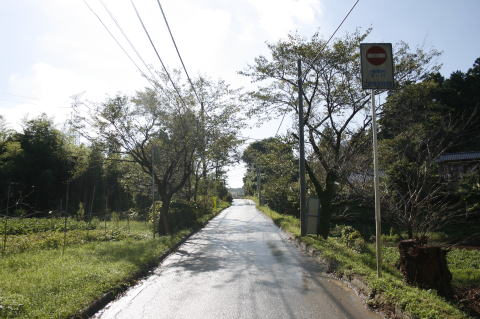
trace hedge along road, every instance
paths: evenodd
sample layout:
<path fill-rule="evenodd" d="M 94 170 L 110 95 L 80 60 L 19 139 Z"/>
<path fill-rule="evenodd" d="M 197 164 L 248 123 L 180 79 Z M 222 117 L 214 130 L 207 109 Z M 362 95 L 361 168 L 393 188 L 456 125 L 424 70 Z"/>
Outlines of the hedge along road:
<path fill-rule="evenodd" d="M 355 318 L 381 318 L 380 315 L 367 309 L 358 296 L 341 282 L 326 276 L 319 264 L 298 250 L 272 222 L 255 208 L 254 203 L 248 200 L 235 200 L 232 206 L 224 211 L 215 218 L 200 232 L 193 236 L 159 266 L 152 275 L 127 291 L 125 295 L 109 304 L 93 318 L 211 318 L 217 319 L 230 318 Z"/>

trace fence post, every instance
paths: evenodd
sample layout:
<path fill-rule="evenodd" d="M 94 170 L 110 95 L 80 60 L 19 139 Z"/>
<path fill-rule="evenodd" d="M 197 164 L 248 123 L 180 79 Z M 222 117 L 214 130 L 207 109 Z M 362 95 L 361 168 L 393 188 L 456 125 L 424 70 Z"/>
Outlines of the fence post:
<path fill-rule="evenodd" d="M 107 230 L 107 211 L 105 211 L 104 214 L 104 232 L 106 238 Z"/>
<path fill-rule="evenodd" d="M 8 218 L 6 215 L 4 218 L 4 232 L 3 249 L 3 254 L 7 253 L 6 252 L 7 235 L 7 228 Z"/>
<path fill-rule="evenodd" d="M 64 236 L 62 252 L 62 256 L 64 255 L 66 243 L 67 229 L 67 219 L 68 217 L 65 213 L 64 224 Z"/>

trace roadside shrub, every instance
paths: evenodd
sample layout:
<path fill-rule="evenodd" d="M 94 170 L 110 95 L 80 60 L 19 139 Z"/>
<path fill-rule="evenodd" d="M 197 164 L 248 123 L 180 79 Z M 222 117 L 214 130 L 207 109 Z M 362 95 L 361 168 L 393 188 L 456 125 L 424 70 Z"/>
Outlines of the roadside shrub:
<path fill-rule="evenodd" d="M 6 231 L 7 235 L 16 235 L 27 234 L 51 231 L 64 231 L 64 218 L 8 218 L 7 223 Z M 88 223 L 84 221 L 78 221 L 73 218 L 68 218 L 67 223 L 67 231 L 76 230 L 82 230 L 93 229 L 97 226 L 93 223 Z M 4 229 L 2 224 L 1 232 L 3 233 Z"/>
<path fill-rule="evenodd" d="M 111 217 L 111 221 L 115 224 L 113 225 L 118 226 L 119 222 L 121 218 L 120 217 L 120 213 L 113 211 L 115 212 L 112 212 Z"/>
<path fill-rule="evenodd" d="M 359 253 L 365 252 L 367 250 L 367 246 L 359 231 L 355 230 L 353 227 L 349 226 L 345 226 L 341 231 L 341 236 L 340 238 L 343 243 L 348 247 L 353 250 Z"/>
<path fill-rule="evenodd" d="M 176 230 L 190 227 L 195 226 L 198 217 L 202 216 L 207 210 L 200 207 L 197 203 L 180 200 L 175 200 L 171 202 L 170 211 L 170 220 L 173 224 L 174 230 Z"/>
<path fill-rule="evenodd" d="M 3 296 L 0 290 L 0 318 L 10 318 L 17 317 L 23 314 L 25 310 L 25 303 L 26 305 L 25 299 L 23 296 L 16 294 L 8 296 Z"/>
<path fill-rule="evenodd" d="M 85 219 L 85 211 L 84 206 L 82 202 L 80 202 L 79 205 L 78 209 L 76 213 L 76 217 L 78 221 L 84 221 Z"/>

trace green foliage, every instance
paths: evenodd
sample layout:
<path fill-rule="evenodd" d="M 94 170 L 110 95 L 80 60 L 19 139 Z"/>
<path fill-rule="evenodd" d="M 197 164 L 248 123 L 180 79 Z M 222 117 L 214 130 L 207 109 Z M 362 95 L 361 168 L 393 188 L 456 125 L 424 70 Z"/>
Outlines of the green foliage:
<path fill-rule="evenodd" d="M 480 250 L 458 249 L 453 249 L 447 254 L 447 258 L 448 264 L 453 276 L 452 282 L 454 286 L 467 287 L 480 287 Z"/>
<path fill-rule="evenodd" d="M 111 221 L 115 224 L 113 225 L 118 225 L 121 218 L 120 213 L 113 211 L 115 212 L 112 212 L 111 217 Z"/>
<path fill-rule="evenodd" d="M 242 157 L 243 161 L 247 164 L 247 172 L 244 178 L 244 188 L 247 195 L 252 195 L 257 193 L 257 173 L 260 174 L 262 188 L 261 190 L 263 202 L 273 209 L 289 214 L 298 216 L 298 196 L 297 167 L 293 152 L 292 146 L 278 138 L 269 138 L 250 144 L 245 150 Z"/>
<path fill-rule="evenodd" d="M 19 317 L 23 315 L 25 311 L 25 306 L 26 300 L 22 295 L 16 294 L 11 294 L 7 296 L 4 295 L 0 289 L 0 318 L 12 318 Z"/>
<path fill-rule="evenodd" d="M 8 218 L 7 220 L 6 233 L 10 235 L 16 235 L 52 231 L 64 231 L 64 218 Z M 72 218 L 68 218 L 67 223 L 67 231 L 74 230 L 80 230 L 95 229 L 95 223 L 88 223 L 84 221 L 80 221 Z M 2 225 L 1 230 L 3 234 L 4 229 L 4 225 L 5 219 L 2 219 Z"/>
<path fill-rule="evenodd" d="M 371 29 L 364 31 L 358 30 L 337 39 L 331 44 L 320 38 L 318 32 L 310 39 L 303 38 L 297 34 L 290 34 L 287 38 L 268 45 L 271 55 L 257 57 L 254 63 L 241 73 L 251 78 L 259 86 L 251 93 L 252 101 L 250 112 L 261 119 L 284 115 L 290 111 L 298 114 L 297 60 L 314 61 L 304 76 L 302 89 L 305 103 L 305 135 L 311 151 L 307 156 L 306 169 L 312 188 L 321 202 L 320 227 L 319 232 L 324 237 L 328 237 L 332 218 L 336 211 L 335 202 L 342 188 L 349 188 L 353 193 L 357 193 L 349 179 L 352 174 L 366 175 L 370 169 L 370 165 L 359 165 L 358 157 L 369 145 L 370 116 L 368 110 L 370 96 L 361 89 L 359 46 L 370 33 Z M 420 49 L 413 51 L 404 43 L 395 44 L 394 60 L 396 85 L 400 87 L 419 80 L 431 71 L 438 71 L 439 66 L 435 65 L 434 58 L 440 54 L 435 49 L 428 52 Z M 295 141 L 299 138 L 294 134 Z"/>
<path fill-rule="evenodd" d="M 345 226 L 341 231 L 341 235 L 340 240 L 348 247 L 359 253 L 363 253 L 367 250 L 367 246 L 359 231 L 355 230 L 353 227 L 349 226 Z"/>
<path fill-rule="evenodd" d="M 76 217 L 78 221 L 84 221 L 85 219 L 85 210 L 82 202 L 79 202 L 79 204 L 78 209 L 76 213 Z"/>
<path fill-rule="evenodd" d="M 162 202 L 160 201 L 155 201 L 150 208 L 149 212 L 148 213 L 148 221 L 153 222 L 157 220 L 160 215 L 162 204 Z"/>
<path fill-rule="evenodd" d="M 480 168 L 478 171 L 469 173 L 464 175 L 458 183 L 456 192 L 461 199 L 465 204 L 467 214 L 480 212 Z"/>

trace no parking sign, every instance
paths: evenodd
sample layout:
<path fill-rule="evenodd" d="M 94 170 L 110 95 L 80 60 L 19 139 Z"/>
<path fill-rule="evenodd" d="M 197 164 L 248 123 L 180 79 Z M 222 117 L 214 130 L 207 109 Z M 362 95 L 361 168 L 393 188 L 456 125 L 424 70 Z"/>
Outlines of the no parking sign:
<path fill-rule="evenodd" d="M 362 89 L 393 89 L 394 85 L 393 74 L 393 64 L 392 47 L 391 43 L 360 43 L 361 63 Z"/>

